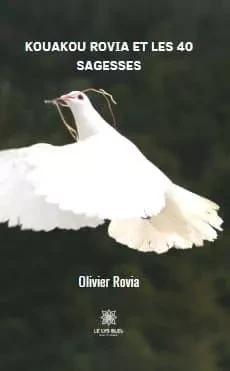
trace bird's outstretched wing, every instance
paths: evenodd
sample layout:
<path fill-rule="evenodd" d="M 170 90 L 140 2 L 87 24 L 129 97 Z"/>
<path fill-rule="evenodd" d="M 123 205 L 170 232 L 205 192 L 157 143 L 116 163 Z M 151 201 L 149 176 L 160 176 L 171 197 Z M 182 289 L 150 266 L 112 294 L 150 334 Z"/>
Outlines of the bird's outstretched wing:
<path fill-rule="evenodd" d="M 194 244 L 198 246 L 203 245 L 204 240 L 212 241 L 217 238 L 217 230 L 221 230 L 222 219 L 217 215 L 218 205 L 172 183 L 163 173 L 147 160 L 133 144 L 121 136 L 111 138 L 100 134 L 83 141 L 61 147 L 57 147 L 46 144 L 38 144 L 30 147 L 0 152 L 0 222 L 8 222 L 9 226 L 21 225 L 22 229 L 44 230 L 48 231 L 58 227 L 64 229 L 78 229 L 86 226 L 95 227 L 103 223 L 104 219 L 110 219 L 109 234 L 119 242 L 141 251 L 154 251 L 161 253 L 174 246 L 178 248 L 189 248 Z"/>
<path fill-rule="evenodd" d="M 133 144 L 119 134 L 111 136 L 107 134 L 99 134 L 91 137 L 86 140 L 60 147 L 46 146 L 45 150 L 38 146 L 37 150 L 25 149 L 25 156 L 27 156 L 27 162 L 31 168 L 27 176 L 27 181 L 31 184 L 36 195 L 42 197 L 47 203 L 57 205 L 61 211 L 68 211 L 78 215 L 83 214 L 90 218 L 96 217 L 101 220 L 108 219 L 133 218 L 131 217 L 147 218 L 160 212 L 165 205 L 165 192 L 171 182 L 163 173 L 147 160 Z"/>
<path fill-rule="evenodd" d="M 77 215 L 71 211 L 66 211 L 60 210 L 57 204 L 48 204 L 43 197 L 36 194 L 33 185 L 27 179 L 31 173 L 39 169 L 39 166 L 43 167 L 46 160 L 51 166 L 53 151 L 58 151 L 59 148 L 44 144 L 40 144 L 25 148 L 0 151 L 0 222 L 7 222 L 10 227 L 20 225 L 22 229 L 30 229 L 38 231 L 42 230 L 47 231 L 51 230 L 57 227 L 63 229 L 78 229 L 86 226 L 95 227 L 104 222 L 96 217 L 89 217 L 85 215 Z M 59 182 L 51 185 L 55 188 L 60 187 Z M 61 191 L 68 194 L 68 188 Z M 33 163 L 33 157 L 37 160 Z"/>

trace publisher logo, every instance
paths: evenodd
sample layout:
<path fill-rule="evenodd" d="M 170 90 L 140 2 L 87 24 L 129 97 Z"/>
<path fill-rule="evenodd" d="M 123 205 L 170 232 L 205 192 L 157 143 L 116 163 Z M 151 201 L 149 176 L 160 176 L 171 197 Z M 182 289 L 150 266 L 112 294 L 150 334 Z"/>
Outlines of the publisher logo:
<path fill-rule="evenodd" d="M 116 323 L 117 319 L 116 310 L 112 310 L 108 309 L 107 310 L 103 310 L 101 311 L 100 322 L 100 327 L 98 328 L 94 328 L 93 330 L 93 334 L 100 336 L 115 336 L 122 335 L 125 331 L 121 328 L 117 328 Z"/>
<path fill-rule="evenodd" d="M 101 321 L 102 325 L 106 325 L 108 326 L 112 325 L 116 325 L 116 320 L 117 318 L 115 309 L 114 311 L 112 311 L 109 309 L 107 310 L 102 310 Z"/>

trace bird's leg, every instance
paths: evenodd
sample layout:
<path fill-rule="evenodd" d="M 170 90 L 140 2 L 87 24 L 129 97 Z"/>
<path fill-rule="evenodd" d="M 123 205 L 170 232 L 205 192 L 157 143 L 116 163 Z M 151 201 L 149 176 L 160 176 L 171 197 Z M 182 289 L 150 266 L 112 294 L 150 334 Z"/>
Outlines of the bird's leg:
<path fill-rule="evenodd" d="M 141 217 L 141 219 L 147 220 L 151 219 L 151 215 L 150 217 L 146 212 L 147 211 L 144 211 L 145 215 L 146 216 Z"/>

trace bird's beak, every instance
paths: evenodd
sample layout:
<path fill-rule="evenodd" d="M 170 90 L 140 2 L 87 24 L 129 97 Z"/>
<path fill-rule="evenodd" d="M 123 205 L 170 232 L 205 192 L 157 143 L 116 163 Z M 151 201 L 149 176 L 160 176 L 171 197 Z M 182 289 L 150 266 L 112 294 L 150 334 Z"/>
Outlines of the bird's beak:
<path fill-rule="evenodd" d="M 55 101 L 59 104 L 63 106 L 68 106 L 68 103 L 69 99 L 68 95 L 62 95 L 62 96 L 55 98 Z"/>

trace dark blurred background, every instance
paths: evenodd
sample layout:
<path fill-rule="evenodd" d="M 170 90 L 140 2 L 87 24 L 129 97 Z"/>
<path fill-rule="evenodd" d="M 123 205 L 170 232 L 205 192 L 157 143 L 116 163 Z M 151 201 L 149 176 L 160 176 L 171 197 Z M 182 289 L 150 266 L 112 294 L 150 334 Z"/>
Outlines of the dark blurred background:
<path fill-rule="evenodd" d="M 55 109 L 43 104 L 43 98 L 52 98 L 62 93 L 89 87 L 103 88 L 111 92 L 119 104 L 114 109 L 120 131 L 134 141 L 148 157 L 174 180 L 198 193 L 211 198 L 221 205 L 221 215 L 225 218 L 224 232 L 214 244 L 206 243 L 204 247 L 183 251 L 173 249 L 164 255 L 142 254 L 118 244 L 107 236 L 107 225 L 95 230 L 86 229 L 77 232 L 55 231 L 48 233 L 21 232 L 18 228 L 9 229 L 4 224 L 0 229 L 0 270 L 1 274 L 0 333 L 0 370 L 5 371 L 115 371 L 119 370 L 148 371 L 230 371 L 230 275 L 229 271 L 230 157 L 229 153 L 230 119 L 229 93 L 230 79 L 230 3 L 226 0 L 166 0 L 156 1 L 110 0 L 22 1 L 18 2 L 1 0 L 0 21 L 1 64 L 0 75 L 0 149 L 30 145 L 37 142 L 47 142 L 58 145 L 72 142 Z M 25 40 L 130 40 L 192 41 L 196 47 L 192 53 L 157 53 L 150 55 L 128 55 L 129 59 L 141 59 L 143 66 L 141 72 L 107 72 L 79 73 L 74 66 L 77 59 L 125 59 L 123 53 L 111 56 L 107 53 L 92 55 L 72 53 L 24 53 Z M 74 279 L 80 274 L 102 275 L 108 278 L 117 273 L 122 276 L 137 275 L 141 280 L 141 289 L 78 289 Z M 101 309 L 117 310 L 118 326 L 124 329 L 124 335 L 115 338 L 92 336 L 92 329 L 98 327 Z M 98 110 L 110 121 L 103 99 L 90 95 Z"/>

